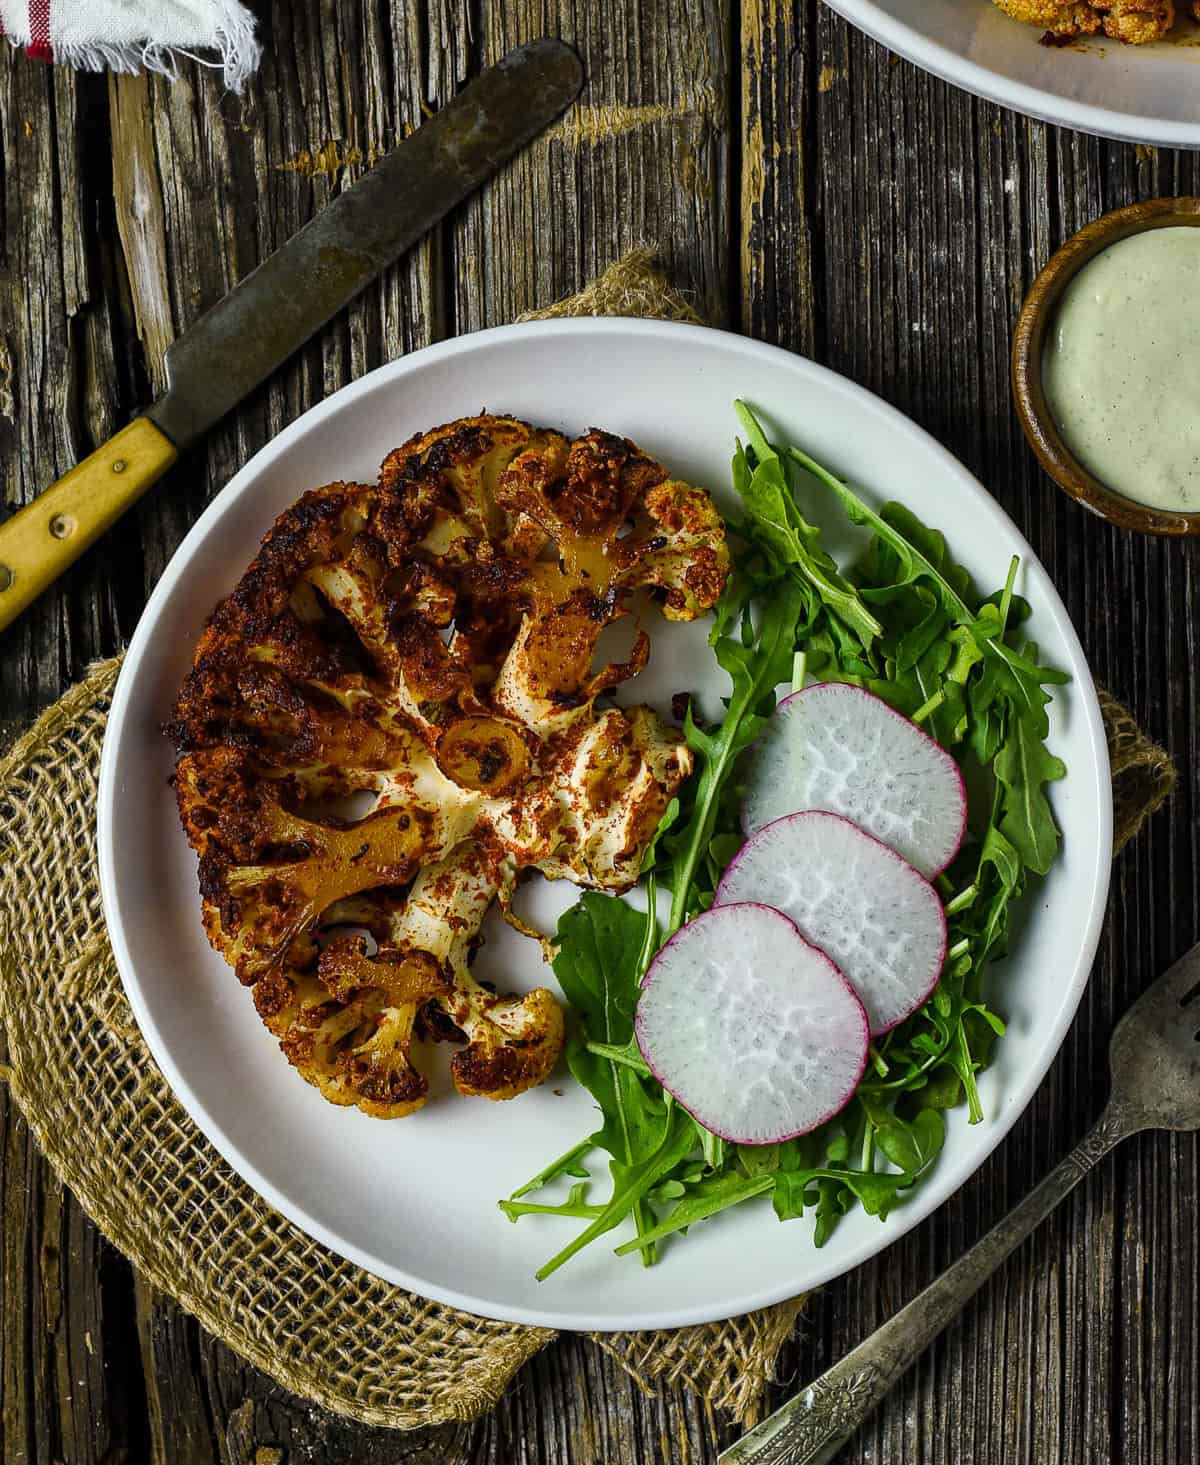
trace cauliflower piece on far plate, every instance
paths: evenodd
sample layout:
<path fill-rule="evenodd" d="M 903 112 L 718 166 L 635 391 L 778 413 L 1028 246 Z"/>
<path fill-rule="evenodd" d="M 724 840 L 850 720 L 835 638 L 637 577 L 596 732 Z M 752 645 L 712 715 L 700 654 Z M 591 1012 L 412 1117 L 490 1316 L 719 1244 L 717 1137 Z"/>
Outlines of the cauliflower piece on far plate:
<path fill-rule="evenodd" d="M 1089 36 L 1101 33 L 1110 38 L 1131 44 L 1142 44 L 1159 39 L 1169 31 L 1175 20 L 1174 0 L 1046 0 L 994 0 L 995 4 L 1010 17 L 1038 27 L 1057 37 L 1068 38 Z"/>

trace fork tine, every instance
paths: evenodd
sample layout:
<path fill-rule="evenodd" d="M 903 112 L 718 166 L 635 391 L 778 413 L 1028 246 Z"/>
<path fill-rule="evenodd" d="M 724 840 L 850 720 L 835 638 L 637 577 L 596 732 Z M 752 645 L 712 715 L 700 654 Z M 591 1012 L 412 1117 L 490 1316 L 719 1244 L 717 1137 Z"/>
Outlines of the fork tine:
<path fill-rule="evenodd" d="M 1189 950 L 1143 993 L 1115 1026 L 1109 1053 L 1113 1100 L 1127 1124 L 1137 1128 L 1161 1128 L 1180 1131 L 1200 1128 L 1200 1011 L 1200 943 Z"/>
<path fill-rule="evenodd" d="M 1179 1006 L 1186 1006 L 1200 996 L 1200 942 L 1186 952 L 1160 977 L 1147 990 L 1142 996 L 1159 995 L 1172 998 Z"/>

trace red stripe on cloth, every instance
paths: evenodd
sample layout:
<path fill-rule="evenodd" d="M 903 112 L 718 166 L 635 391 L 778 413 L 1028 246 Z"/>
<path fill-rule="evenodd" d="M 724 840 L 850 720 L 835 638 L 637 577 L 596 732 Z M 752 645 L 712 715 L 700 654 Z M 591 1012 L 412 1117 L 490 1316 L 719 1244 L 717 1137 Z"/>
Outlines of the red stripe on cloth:
<path fill-rule="evenodd" d="M 36 59 L 49 62 L 53 60 L 53 53 L 50 41 L 50 0 L 29 0 L 30 43 L 27 48 L 27 54 Z"/>

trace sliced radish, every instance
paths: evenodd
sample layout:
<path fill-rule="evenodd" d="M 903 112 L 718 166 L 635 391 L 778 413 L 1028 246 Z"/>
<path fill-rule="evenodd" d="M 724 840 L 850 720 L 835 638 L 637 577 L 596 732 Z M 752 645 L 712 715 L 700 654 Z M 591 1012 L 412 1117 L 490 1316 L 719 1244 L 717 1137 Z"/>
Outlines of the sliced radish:
<path fill-rule="evenodd" d="M 841 814 L 892 848 L 927 878 L 948 865 L 961 844 L 966 822 L 966 795 L 956 760 L 916 725 L 869 692 L 847 683 L 816 683 L 782 700 L 748 759 L 749 792 L 742 809 L 743 829 L 750 835 L 779 817 L 809 809 Z"/>
<path fill-rule="evenodd" d="M 867 1061 L 868 1023 L 861 1003 L 834 964 L 801 937 L 794 924 L 775 910 L 759 903 L 740 903 L 703 913 L 686 924 L 658 953 L 646 975 L 634 1022 L 639 1048 L 658 1081 L 706 1128 L 726 1139 L 743 1144 L 768 1144 L 807 1133 L 838 1112 L 852 1097 Z"/>
<path fill-rule="evenodd" d="M 839 815 L 813 811 L 783 817 L 769 824 L 748 840 L 722 877 L 716 891 L 713 910 L 752 899 L 770 905 L 794 922 L 801 935 L 835 962 L 862 1001 L 873 1037 L 896 1025 L 927 999 L 937 982 L 946 951 L 946 923 L 941 903 L 932 886 L 892 850 Z"/>

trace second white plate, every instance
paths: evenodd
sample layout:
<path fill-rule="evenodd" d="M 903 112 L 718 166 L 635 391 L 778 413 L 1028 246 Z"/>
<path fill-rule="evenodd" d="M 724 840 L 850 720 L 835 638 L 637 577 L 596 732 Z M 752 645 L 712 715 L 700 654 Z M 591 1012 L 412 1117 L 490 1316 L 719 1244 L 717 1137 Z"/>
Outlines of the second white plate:
<path fill-rule="evenodd" d="M 1041 29 L 1011 19 L 988 0 L 826 0 L 831 7 L 858 28 L 917 65 L 966 90 L 1036 118 L 1112 138 L 1171 147 L 1200 148 L 1200 28 L 1181 18 L 1170 39 L 1136 47 L 1102 37 L 1087 37 L 1065 47 L 1040 45 Z"/>

